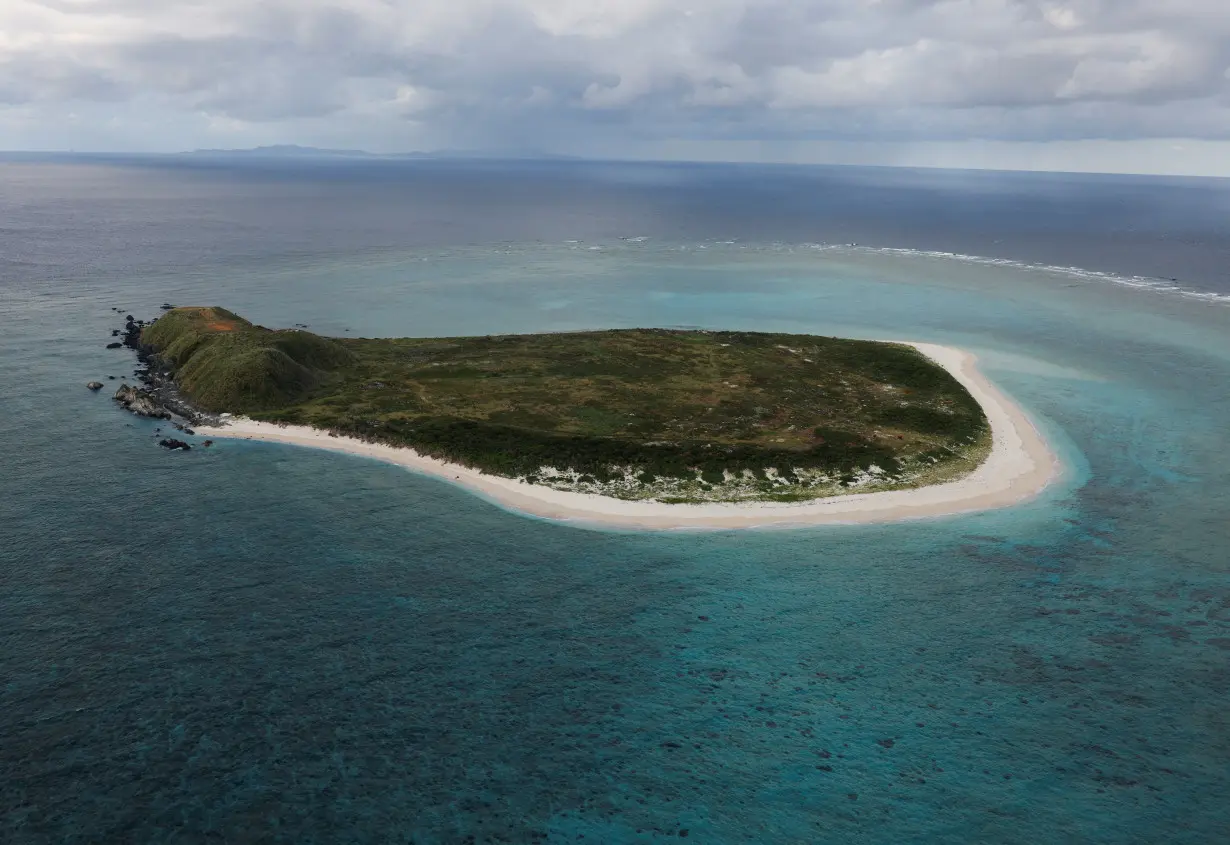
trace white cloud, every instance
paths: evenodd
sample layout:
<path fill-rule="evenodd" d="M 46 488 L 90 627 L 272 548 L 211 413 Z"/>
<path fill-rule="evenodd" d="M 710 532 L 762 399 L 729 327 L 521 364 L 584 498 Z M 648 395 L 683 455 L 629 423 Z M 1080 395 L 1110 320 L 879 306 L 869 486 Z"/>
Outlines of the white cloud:
<path fill-rule="evenodd" d="M 1071 7 L 1058 4 L 1044 4 L 1042 11 L 1044 19 L 1055 28 L 1061 30 L 1071 30 L 1081 26 L 1081 20 L 1076 10 Z"/>
<path fill-rule="evenodd" d="M 165 143 L 217 132 L 267 137 L 305 131 L 348 139 L 351 146 L 404 147 L 426 140 L 474 146 L 581 144 L 585 139 L 722 138 L 871 140 L 1230 137 L 1230 3 L 1218 0 L 647 0 L 5 0 L 0 5 L 0 132 L 20 126 L 23 138 L 54 137 L 66 113 L 111 114 L 106 137 L 123 139 L 125 120 L 148 142 L 149 125 L 166 127 Z"/>

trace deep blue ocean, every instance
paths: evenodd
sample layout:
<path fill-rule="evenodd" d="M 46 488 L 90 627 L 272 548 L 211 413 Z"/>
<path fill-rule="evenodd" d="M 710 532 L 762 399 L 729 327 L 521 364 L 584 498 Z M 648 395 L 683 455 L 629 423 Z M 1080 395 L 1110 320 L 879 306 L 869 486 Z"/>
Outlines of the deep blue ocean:
<path fill-rule="evenodd" d="M 4 160 L 0 173 L 0 842 L 553 843 L 1230 843 L 1230 181 L 862 169 L 574 163 L 217 162 L 165 159 Z M 307 324 L 322 334 L 406 336 L 649 326 L 767 329 L 946 342 L 976 351 L 986 372 L 1032 413 L 1065 461 L 1065 478 L 1031 504 L 982 514 L 885 526 L 674 534 L 603 532 L 519 517 L 448 485 L 378 462 L 269 444 L 228 442 L 182 454 L 157 448 L 154 427 L 115 408 L 107 376 L 131 377 L 130 352 L 103 349 L 123 313 L 152 317 L 163 303 L 222 305 L 265 325 Z"/>

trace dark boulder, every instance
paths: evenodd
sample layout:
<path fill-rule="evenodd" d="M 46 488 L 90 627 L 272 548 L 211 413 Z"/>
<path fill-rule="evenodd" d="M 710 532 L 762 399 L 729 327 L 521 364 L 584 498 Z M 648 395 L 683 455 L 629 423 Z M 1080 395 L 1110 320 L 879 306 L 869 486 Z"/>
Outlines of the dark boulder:
<path fill-rule="evenodd" d="M 170 438 L 159 440 L 159 445 L 170 450 L 178 450 L 189 451 L 192 447 L 187 443 L 181 440 Z"/>
<path fill-rule="evenodd" d="M 104 385 L 100 382 L 96 381 L 91 381 L 86 385 L 89 390 L 93 391 L 97 391 L 101 390 Z"/>
<path fill-rule="evenodd" d="M 130 386 L 125 383 L 115 392 L 114 399 L 129 411 L 140 416 L 161 419 L 170 419 L 171 415 L 165 408 L 160 405 L 151 392 Z"/>
<path fill-rule="evenodd" d="M 106 345 L 106 349 L 118 349 L 123 348 L 123 343 L 119 342 L 113 342 L 115 343 L 110 343 Z"/>

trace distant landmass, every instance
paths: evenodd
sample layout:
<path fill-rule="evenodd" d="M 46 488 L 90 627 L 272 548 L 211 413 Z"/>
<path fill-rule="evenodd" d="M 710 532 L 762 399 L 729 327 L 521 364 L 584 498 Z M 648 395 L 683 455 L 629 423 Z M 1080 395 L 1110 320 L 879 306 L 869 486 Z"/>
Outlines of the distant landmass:
<path fill-rule="evenodd" d="M 183 156 L 222 158 L 314 159 L 331 158 L 387 160 L 406 159 L 532 159 L 573 160 L 577 157 L 549 153 L 537 150 L 482 150 L 448 149 L 429 151 L 414 151 L 402 153 L 374 153 L 358 149 L 342 149 L 322 148 L 289 144 L 280 144 L 236 149 L 200 149 L 176 154 Z"/>
<path fill-rule="evenodd" d="M 319 157 L 373 158 L 381 156 L 363 150 L 353 149 L 333 149 L 312 147 L 289 144 L 281 144 L 239 149 L 199 149 L 183 153 L 179 155 L 208 156 L 268 157 L 286 158 Z"/>

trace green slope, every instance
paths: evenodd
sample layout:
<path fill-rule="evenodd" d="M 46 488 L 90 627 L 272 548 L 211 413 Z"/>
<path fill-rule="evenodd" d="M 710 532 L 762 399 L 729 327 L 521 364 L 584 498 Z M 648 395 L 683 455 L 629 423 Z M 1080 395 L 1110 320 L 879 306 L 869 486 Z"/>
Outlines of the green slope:
<path fill-rule="evenodd" d="M 145 330 L 142 341 L 156 349 L 187 397 L 203 408 L 313 426 L 418 450 L 494 473 L 563 487 L 635 498 L 805 498 L 837 492 L 931 483 L 972 469 L 989 448 L 989 430 L 981 408 L 949 373 L 909 346 L 805 335 L 653 329 L 458 338 L 330 339 L 304 331 L 263 329 L 221 308 L 183 308 L 170 311 Z"/>

